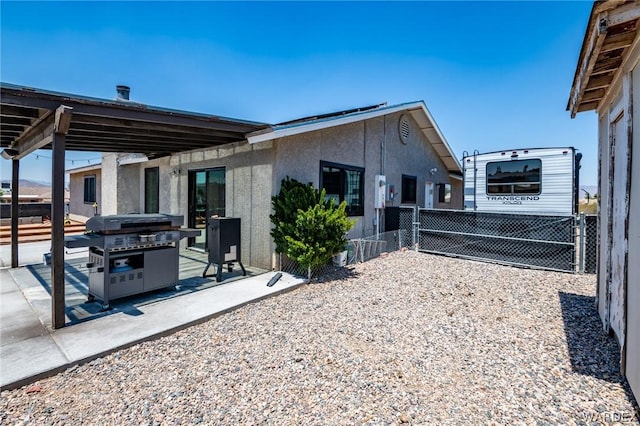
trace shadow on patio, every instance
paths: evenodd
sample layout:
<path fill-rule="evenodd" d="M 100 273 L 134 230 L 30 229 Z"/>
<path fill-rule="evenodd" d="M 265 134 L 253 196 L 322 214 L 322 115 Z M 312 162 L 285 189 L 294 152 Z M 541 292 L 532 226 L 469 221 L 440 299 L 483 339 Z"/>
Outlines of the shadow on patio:
<path fill-rule="evenodd" d="M 222 275 L 223 281 L 216 283 L 215 274 L 215 266 L 210 267 L 206 279 L 201 276 L 207 264 L 207 254 L 189 250 L 182 250 L 179 256 L 179 282 L 174 286 L 110 301 L 110 310 L 102 311 L 102 303 L 98 300 L 87 302 L 89 274 L 86 264 L 89 259 L 85 258 L 72 259 L 65 262 L 65 313 L 68 319 L 67 325 L 72 325 L 118 313 L 123 313 L 133 316 L 140 315 L 139 307 L 182 295 L 196 292 L 212 287 L 226 284 L 237 280 L 262 274 L 268 271 L 245 265 L 247 275 L 243 277 L 241 269 L 237 267 L 230 273 L 225 269 Z M 51 295 L 51 266 L 40 264 L 26 266 L 30 273 L 49 296 Z M 51 307 L 50 297 L 33 297 L 29 301 L 42 318 L 50 317 Z"/>

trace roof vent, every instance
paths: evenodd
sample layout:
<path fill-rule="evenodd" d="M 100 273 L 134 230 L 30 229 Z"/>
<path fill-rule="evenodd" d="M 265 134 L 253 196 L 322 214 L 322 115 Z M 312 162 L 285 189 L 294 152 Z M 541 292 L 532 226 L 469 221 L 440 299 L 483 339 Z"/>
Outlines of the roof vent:
<path fill-rule="evenodd" d="M 117 95 L 116 100 L 121 101 L 129 101 L 130 89 L 130 87 L 125 85 L 117 85 L 116 87 Z"/>
<path fill-rule="evenodd" d="M 400 139 L 403 144 L 407 144 L 409 136 L 410 132 L 410 127 L 409 120 L 407 116 L 403 114 L 400 118 L 399 123 L 399 133 Z"/>

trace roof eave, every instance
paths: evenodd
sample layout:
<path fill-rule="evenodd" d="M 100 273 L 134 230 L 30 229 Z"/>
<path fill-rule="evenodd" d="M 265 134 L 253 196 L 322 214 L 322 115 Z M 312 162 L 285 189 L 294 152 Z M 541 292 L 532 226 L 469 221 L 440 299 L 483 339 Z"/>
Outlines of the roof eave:
<path fill-rule="evenodd" d="M 578 112 L 597 109 L 602 98 L 602 94 L 598 96 L 592 96 L 588 99 L 584 98 L 593 72 L 606 39 L 608 30 L 614 26 L 640 19 L 640 12 L 639 1 L 614 0 L 594 2 L 583 41 L 566 109 L 571 113 L 573 119 Z M 619 67 L 613 67 L 610 71 L 617 73 Z"/>
<path fill-rule="evenodd" d="M 287 126 L 273 126 L 268 130 L 262 130 L 248 134 L 247 139 L 250 144 L 258 143 L 295 135 L 351 123 L 386 115 L 402 111 L 407 111 L 411 113 L 415 120 L 420 126 L 421 130 L 427 139 L 432 145 L 450 172 L 462 173 L 461 166 L 423 101 L 417 101 L 398 105 L 360 112 L 345 116 L 335 117 Z M 420 120 L 420 112 L 426 120 Z"/>

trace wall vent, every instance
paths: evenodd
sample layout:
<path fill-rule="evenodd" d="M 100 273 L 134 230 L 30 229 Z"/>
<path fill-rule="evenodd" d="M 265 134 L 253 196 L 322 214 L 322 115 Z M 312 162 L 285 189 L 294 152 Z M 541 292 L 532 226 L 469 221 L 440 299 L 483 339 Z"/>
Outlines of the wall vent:
<path fill-rule="evenodd" d="M 408 139 L 410 134 L 410 125 L 409 120 L 407 116 L 403 114 L 400 118 L 399 123 L 399 131 L 400 141 L 404 144 L 408 143 Z"/>

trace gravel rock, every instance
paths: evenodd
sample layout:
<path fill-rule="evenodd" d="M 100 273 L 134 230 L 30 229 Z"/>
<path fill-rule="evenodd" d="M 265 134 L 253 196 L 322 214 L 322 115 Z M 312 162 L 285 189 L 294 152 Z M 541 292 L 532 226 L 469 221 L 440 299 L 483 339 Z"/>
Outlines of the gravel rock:
<path fill-rule="evenodd" d="M 0 424 L 184 425 L 201 424 L 562 424 L 638 423 L 637 410 L 627 384 L 619 372 L 619 349 L 614 339 L 603 332 L 594 304 L 595 278 L 591 275 L 576 275 L 514 268 L 405 251 L 395 253 L 352 267 L 338 276 L 245 307 L 155 341 L 145 342 L 24 387 L 0 393 Z"/>

